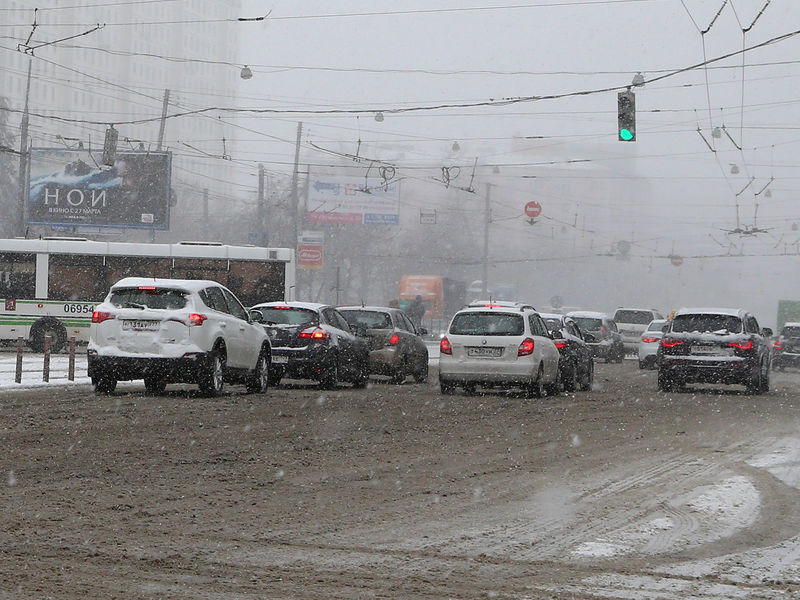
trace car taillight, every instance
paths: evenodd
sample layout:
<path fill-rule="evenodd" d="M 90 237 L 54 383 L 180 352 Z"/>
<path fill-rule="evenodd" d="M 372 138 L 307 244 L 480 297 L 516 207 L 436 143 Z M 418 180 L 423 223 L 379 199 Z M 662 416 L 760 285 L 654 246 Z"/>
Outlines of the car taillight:
<path fill-rule="evenodd" d="M 782 348 L 782 343 L 779 341 L 775 341 L 773 344 L 773 348 L 779 350 L 783 349 Z"/>
<path fill-rule="evenodd" d="M 445 337 L 440 340 L 440 353 L 443 354 L 452 355 L 452 347 L 448 339 Z"/>
<path fill-rule="evenodd" d="M 399 336 L 396 332 L 388 339 L 387 344 L 391 346 L 396 345 L 398 344 L 400 340 Z"/>
<path fill-rule="evenodd" d="M 188 316 L 190 326 L 201 326 L 207 318 L 205 314 L 193 313 Z"/>
<path fill-rule="evenodd" d="M 556 341 L 555 344 L 556 348 L 560 349 L 559 350 L 564 348 L 567 346 L 567 342 L 565 341 Z"/>
<path fill-rule="evenodd" d="M 641 340 L 642 342 L 647 343 L 654 343 L 658 341 L 658 338 L 654 337 L 642 337 Z"/>
<path fill-rule="evenodd" d="M 661 342 L 661 346 L 665 348 L 670 348 L 675 347 L 680 345 L 684 345 L 684 342 L 682 341 L 671 338 L 664 338 Z"/>
<path fill-rule="evenodd" d="M 328 338 L 328 333 L 320 328 L 310 328 L 304 330 L 299 333 L 298 337 L 304 339 L 310 339 L 315 341 L 319 341 L 324 340 Z"/>
<path fill-rule="evenodd" d="M 601 332 L 602 334 L 606 334 L 608 331 L 609 330 L 605 327 L 602 327 Z"/>
<path fill-rule="evenodd" d="M 535 345 L 533 339 L 529 338 L 525 338 L 520 344 L 518 350 L 518 356 L 524 356 L 532 354 L 534 350 Z"/>
<path fill-rule="evenodd" d="M 107 320 L 114 319 L 115 317 L 114 315 L 108 312 L 94 311 L 92 315 L 91 323 L 101 323 Z"/>
<path fill-rule="evenodd" d="M 155 291 L 157 287 L 153 286 L 138 286 L 138 290 L 145 291 Z"/>
<path fill-rule="evenodd" d="M 731 347 L 742 350 L 752 350 L 754 346 L 752 340 L 749 340 L 741 342 L 734 342 L 727 344 Z"/>

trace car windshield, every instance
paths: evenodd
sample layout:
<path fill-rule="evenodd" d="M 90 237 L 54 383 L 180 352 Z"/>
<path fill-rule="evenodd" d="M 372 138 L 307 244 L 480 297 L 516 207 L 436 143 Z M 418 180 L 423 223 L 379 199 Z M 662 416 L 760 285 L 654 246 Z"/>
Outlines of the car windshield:
<path fill-rule="evenodd" d="M 370 329 L 389 329 L 393 328 L 390 315 L 387 313 L 379 311 L 355 310 L 344 310 L 340 309 L 339 311 L 351 327 L 361 326 Z"/>
<path fill-rule="evenodd" d="M 112 291 L 108 301 L 115 306 L 122 308 L 141 308 L 175 310 L 183 308 L 188 304 L 188 294 L 182 291 L 164 288 L 120 288 Z"/>
<path fill-rule="evenodd" d="M 599 331 L 603 326 L 602 319 L 598 318 L 590 317 L 574 317 L 575 322 L 576 322 L 581 330 L 588 331 Z"/>
<path fill-rule="evenodd" d="M 617 310 L 614 316 L 614 320 L 616 323 L 620 323 L 644 325 L 650 323 L 654 316 L 651 311 L 629 310 Z"/>
<path fill-rule="evenodd" d="M 795 338 L 800 338 L 800 326 L 785 326 L 782 331 L 781 335 L 784 337 Z"/>
<path fill-rule="evenodd" d="M 679 333 L 693 332 L 725 334 L 732 333 L 740 333 L 742 330 L 742 321 L 738 316 L 719 314 L 686 314 L 675 317 L 672 326 L 672 332 Z"/>
<path fill-rule="evenodd" d="M 262 315 L 266 324 L 305 325 L 305 324 L 314 325 L 319 324 L 319 319 L 318 314 L 314 311 L 309 309 L 278 306 L 276 307 L 264 307 L 256 308 Z"/>
<path fill-rule="evenodd" d="M 649 325 L 647 329 L 649 331 L 661 331 L 666 321 L 660 320 L 658 321 L 652 321 Z"/>
<path fill-rule="evenodd" d="M 471 335 L 516 336 L 524 334 L 524 321 L 522 315 L 516 314 L 489 312 L 470 312 L 457 314 L 454 318 L 450 328 L 450 334 Z"/>

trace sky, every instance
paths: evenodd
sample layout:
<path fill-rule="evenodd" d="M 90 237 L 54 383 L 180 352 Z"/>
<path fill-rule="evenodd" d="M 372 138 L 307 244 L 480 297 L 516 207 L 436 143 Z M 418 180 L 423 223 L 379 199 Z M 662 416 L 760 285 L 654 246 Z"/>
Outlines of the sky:
<path fill-rule="evenodd" d="M 566 260 L 558 267 L 543 267 L 548 279 L 566 270 L 586 268 L 580 282 L 600 277 L 590 258 L 569 259 L 615 252 L 621 239 L 631 243 L 628 261 L 604 259 L 610 277 L 634 281 L 625 290 L 628 297 L 669 310 L 675 303 L 751 301 L 749 294 L 738 297 L 737 287 L 775 289 L 777 295 L 800 294 L 784 282 L 788 259 L 769 255 L 798 252 L 800 209 L 795 204 L 798 143 L 797 93 L 800 4 L 776 0 L 694 0 L 483 2 L 266 2 L 245 0 L 245 16 L 270 15 L 242 29 L 242 57 L 255 75 L 241 85 L 242 106 L 363 111 L 357 114 L 289 114 L 252 121 L 283 142 L 243 141 L 242 149 L 286 158 L 298 120 L 304 125 L 302 163 L 323 165 L 330 160 L 312 146 L 390 161 L 411 181 L 407 189 L 426 189 L 426 202 L 435 204 L 442 185 L 431 180 L 443 165 L 460 165 L 463 186 L 475 167 L 476 189 L 491 181 L 496 254 L 513 253 L 520 248 Z M 630 84 L 638 71 L 648 83 L 634 90 L 637 97 L 637 141 L 628 143 L 616 141 L 616 93 Z M 531 199 L 543 205 L 542 219 L 536 227 L 526 226 L 521 209 Z M 486 106 L 452 107 L 543 96 L 548 98 Z M 766 229 L 757 235 L 732 235 L 735 229 Z M 602 302 L 615 305 L 630 303 L 607 294 Z M 671 266 L 669 255 L 685 257 L 681 267 Z M 449 108 L 394 112 L 441 105 Z M 373 120 L 376 109 L 384 114 L 383 122 Z M 710 287 L 710 273 L 722 279 Z M 579 284 L 564 293 L 575 297 Z M 660 291 L 639 294 L 641 287 Z M 733 254 L 745 259 L 716 258 Z"/>

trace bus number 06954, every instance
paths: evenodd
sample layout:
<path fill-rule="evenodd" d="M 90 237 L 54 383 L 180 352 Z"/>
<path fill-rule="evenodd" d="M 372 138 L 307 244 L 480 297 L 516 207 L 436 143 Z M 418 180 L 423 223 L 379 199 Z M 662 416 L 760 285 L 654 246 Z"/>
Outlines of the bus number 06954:
<path fill-rule="evenodd" d="M 94 305 L 82 304 L 65 304 L 63 308 L 65 313 L 74 314 L 81 314 L 92 313 L 94 309 Z"/>

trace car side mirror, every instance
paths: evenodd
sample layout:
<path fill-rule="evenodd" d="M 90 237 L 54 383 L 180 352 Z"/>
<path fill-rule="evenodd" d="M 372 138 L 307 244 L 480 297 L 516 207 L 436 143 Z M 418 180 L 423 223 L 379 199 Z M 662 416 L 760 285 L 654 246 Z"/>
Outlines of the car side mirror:
<path fill-rule="evenodd" d="M 669 324 L 664 324 L 661 329 L 662 333 L 667 333 L 669 330 Z"/>
<path fill-rule="evenodd" d="M 763 328 L 761 332 L 761 335 L 765 337 L 772 337 L 773 335 L 773 330 L 770 328 Z"/>
<path fill-rule="evenodd" d="M 429 333 L 427 329 L 428 328 L 420 327 L 419 330 L 419 335 L 423 336 L 428 334 Z"/>
<path fill-rule="evenodd" d="M 598 340 L 597 339 L 593 334 L 589 333 L 585 333 L 584 336 L 584 341 L 590 343 L 594 343 Z"/>
<path fill-rule="evenodd" d="M 551 331 L 551 333 L 550 337 L 553 339 L 563 339 L 564 337 L 563 333 L 560 329 L 555 329 Z"/>
<path fill-rule="evenodd" d="M 250 318 L 252 322 L 261 323 L 265 322 L 263 316 L 261 312 L 257 310 L 250 310 L 249 313 Z"/>

